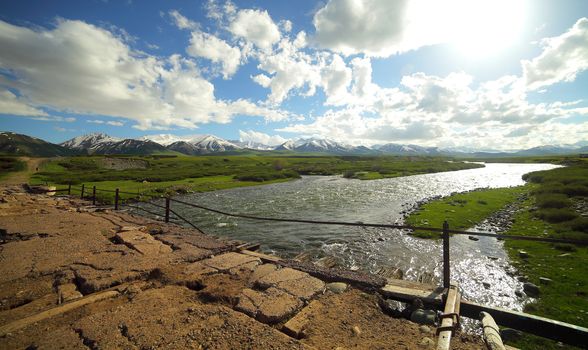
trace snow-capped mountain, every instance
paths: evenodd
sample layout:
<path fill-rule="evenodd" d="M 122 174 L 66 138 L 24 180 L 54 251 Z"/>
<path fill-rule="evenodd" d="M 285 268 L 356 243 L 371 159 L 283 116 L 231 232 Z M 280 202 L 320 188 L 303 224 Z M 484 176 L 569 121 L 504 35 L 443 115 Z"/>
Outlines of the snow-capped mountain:
<path fill-rule="evenodd" d="M 93 154 L 132 154 L 137 155 L 146 154 L 161 153 L 167 151 L 165 147 L 159 144 L 149 140 L 126 139 L 116 142 L 103 143 L 93 149 Z"/>
<path fill-rule="evenodd" d="M 166 146 L 167 149 L 189 155 L 194 155 L 199 154 L 198 152 L 198 148 L 192 143 L 185 141 L 176 141 L 171 144 Z"/>
<path fill-rule="evenodd" d="M 73 138 L 62 143 L 59 145 L 73 150 L 85 150 L 89 152 L 93 151 L 102 145 L 114 143 L 120 141 L 120 139 L 112 137 L 103 133 L 92 133 Z"/>
<path fill-rule="evenodd" d="M 149 154 L 157 152 L 162 152 L 166 151 L 165 147 L 150 140 L 120 139 L 101 133 L 91 133 L 93 134 L 82 135 L 61 143 L 60 145 L 69 149 L 90 154 Z"/>
<path fill-rule="evenodd" d="M 295 142 L 293 140 L 289 140 L 274 148 L 276 150 L 280 150 L 278 151 L 284 150 L 293 151 L 296 146 Z"/>
<path fill-rule="evenodd" d="M 275 148 L 275 150 L 288 150 L 300 152 L 316 152 L 339 153 L 352 153 L 355 147 L 337 142 L 332 140 L 324 139 L 311 138 L 309 139 L 300 139 L 296 141 L 292 141 L 290 140 Z"/>
<path fill-rule="evenodd" d="M 384 145 L 378 146 L 377 150 L 382 153 L 388 154 L 401 155 L 437 155 L 441 153 L 437 147 L 426 147 L 415 145 L 406 145 L 400 144 L 390 143 Z"/>
<path fill-rule="evenodd" d="M 251 141 L 247 141 L 229 140 L 229 142 L 240 147 L 244 149 L 259 150 L 265 151 L 269 150 L 273 150 L 276 148 L 262 143 Z"/>
<path fill-rule="evenodd" d="M 199 149 L 200 153 L 223 152 L 238 149 L 240 149 L 240 147 L 226 140 L 220 138 L 213 135 L 207 135 L 193 144 Z"/>
<path fill-rule="evenodd" d="M 168 149 L 191 155 L 202 154 L 231 151 L 237 149 L 241 149 L 241 147 L 233 143 L 213 135 L 205 135 L 198 138 L 193 139 L 189 141 L 178 141 L 171 144 L 167 147 Z"/>
<path fill-rule="evenodd" d="M 194 137 L 194 135 L 185 137 L 171 134 L 156 134 L 154 135 L 146 135 L 138 138 L 138 140 L 149 140 L 157 143 L 164 146 L 168 146 L 175 142 L 182 141 L 187 141 Z"/>

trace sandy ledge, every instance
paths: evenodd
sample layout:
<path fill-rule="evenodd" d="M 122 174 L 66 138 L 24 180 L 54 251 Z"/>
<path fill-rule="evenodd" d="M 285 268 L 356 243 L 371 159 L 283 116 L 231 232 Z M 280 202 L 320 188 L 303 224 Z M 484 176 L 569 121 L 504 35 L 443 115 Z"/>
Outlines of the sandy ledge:
<path fill-rule="evenodd" d="M 109 210 L 98 210 L 79 200 L 26 193 L 19 185 L 0 186 L 0 348 L 9 349 L 282 349 L 433 349 L 436 339 L 434 329 L 385 315 L 379 307 L 377 295 L 349 286 L 343 291 L 332 288 L 324 281 L 296 268 L 262 262 L 258 257 L 238 251 L 239 243 L 213 238 L 198 231 Z M 483 349 L 482 342 L 471 335 L 457 335 L 452 343 L 452 349 Z"/>

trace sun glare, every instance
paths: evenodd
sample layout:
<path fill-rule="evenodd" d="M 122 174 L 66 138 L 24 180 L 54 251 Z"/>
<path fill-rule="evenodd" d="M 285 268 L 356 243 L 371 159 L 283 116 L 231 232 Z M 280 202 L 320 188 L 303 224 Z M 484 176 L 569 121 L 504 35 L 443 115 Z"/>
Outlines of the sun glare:
<path fill-rule="evenodd" d="M 488 56 L 496 54 L 514 44 L 520 39 L 522 33 L 526 15 L 526 2 L 522 0 L 458 0 L 436 1 L 416 0 L 413 5 L 409 20 L 417 31 L 417 36 L 432 35 L 437 36 L 439 43 L 448 43 L 454 45 L 458 51 L 465 55 L 472 56 Z"/>
<path fill-rule="evenodd" d="M 525 12 L 523 1 L 509 0 L 477 1 L 460 0 L 455 2 L 455 6 L 450 15 L 450 24 L 454 24 L 452 41 L 460 51 L 470 55 L 482 55 L 493 54 L 514 44 L 520 37 L 523 27 Z"/>

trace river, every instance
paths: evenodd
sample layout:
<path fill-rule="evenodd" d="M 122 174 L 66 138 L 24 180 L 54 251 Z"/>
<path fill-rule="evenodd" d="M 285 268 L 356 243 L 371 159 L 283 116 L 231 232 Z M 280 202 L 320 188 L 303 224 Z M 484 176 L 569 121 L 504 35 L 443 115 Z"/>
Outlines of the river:
<path fill-rule="evenodd" d="M 347 179 L 337 176 L 306 176 L 299 180 L 283 183 L 202 193 L 182 195 L 179 199 L 229 212 L 262 216 L 377 223 L 402 223 L 402 211 L 415 205 L 420 200 L 483 188 L 497 188 L 523 185 L 522 174 L 557 167 L 549 164 L 487 164 L 484 168 L 366 181 Z M 440 241 L 418 239 L 398 230 L 255 221 L 233 218 L 172 203 L 172 208 L 208 233 L 224 237 L 262 244 L 262 250 L 290 258 L 303 251 L 311 251 L 315 258 L 327 255 L 336 257 L 343 267 L 374 272 L 383 266 L 394 266 L 403 270 L 407 279 L 414 279 L 423 272 L 432 273 L 439 282 L 442 275 L 442 254 Z M 480 241 L 471 241 L 465 235 L 451 237 L 451 277 L 461 285 L 465 299 L 520 311 L 527 300 L 516 296 L 515 291 L 522 290 L 522 283 L 505 272 L 511 267 L 502 242 L 492 238 L 480 237 Z M 491 288 L 483 287 L 486 282 Z"/>

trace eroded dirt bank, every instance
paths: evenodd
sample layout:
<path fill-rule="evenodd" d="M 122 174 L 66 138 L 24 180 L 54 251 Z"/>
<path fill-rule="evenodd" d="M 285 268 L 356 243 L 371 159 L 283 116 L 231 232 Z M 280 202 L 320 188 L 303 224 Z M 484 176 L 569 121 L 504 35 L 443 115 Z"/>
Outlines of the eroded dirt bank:
<path fill-rule="evenodd" d="M 25 193 L 19 186 L 4 186 L 0 191 L 0 348 L 62 349 L 170 349 L 413 349 L 434 348 L 434 329 L 385 315 L 378 305 L 377 296 L 344 284 L 330 284 L 299 270 L 264 262 L 258 257 L 239 250 L 239 243 L 216 239 L 196 231 L 107 210 L 98 211 L 77 200 Z M 453 341 L 453 349 L 470 349 L 483 348 L 479 339 L 459 334 Z"/>

